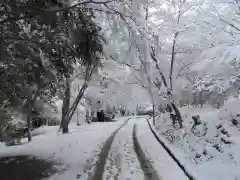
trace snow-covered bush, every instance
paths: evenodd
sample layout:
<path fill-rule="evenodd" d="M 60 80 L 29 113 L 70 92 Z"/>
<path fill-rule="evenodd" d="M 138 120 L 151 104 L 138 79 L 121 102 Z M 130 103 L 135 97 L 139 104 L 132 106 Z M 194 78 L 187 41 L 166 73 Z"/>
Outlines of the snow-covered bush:
<path fill-rule="evenodd" d="M 206 103 L 214 107 L 219 109 L 222 105 L 223 106 L 226 101 L 231 95 L 233 92 L 237 91 L 238 87 L 238 78 L 233 78 L 229 80 L 226 80 L 225 77 L 221 76 L 205 75 L 206 76 L 199 77 L 195 79 L 195 82 L 191 85 L 189 85 L 184 89 L 182 91 L 180 102 L 181 105 L 184 105 L 189 104 L 190 105 L 202 107 Z"/>
<path fill-rule="evenodd" d="M 20 144 L 20 140 L 25 136 L 28 131 L 27 125 L 26 122 L 21 119 L 18 118 L 20 117 L 14 116 L 13 116 L 12 120 L 7 122 L 6 127 L 3 133 L 3 141 L 4 141 L 6 145 L 10 146 L 18 144 Z"/>
<path fill-rule="evenodd" d="M 167 114 L 162 115 L 157 122 L 156 128 L 159 132 L 161 136 L 165 138 L 174 151 L 178 152 L 179 150 L 183 153 L 181 159 L 187 163 L 190 163 L 192 168 L 196 165 L 196 167 L 201 167 L 202 173 L 210 172 L 207 165 L 221 164 L 221 166 L 227 167 L 233 164 L 239 168 L 240 157 L 238 152 L 240 147 L 239 137 L 240 135 L 240 111 L 239 109 L 240 105 L 240 101 L 235 99 L 228 103 L 224 105 L 218 110 L 210 106 L 204 105 L 203 108 L 185 107 L 180 108 L 184 121 L 184 129 L 174 129 L 171 125 L 171 121 Z M 194 123 L 193 117 L 196 117 L 199 116 L 199 123 Z M 214 172 L 219 171 L 217 168 Z"/>
<path fill-rule="evenodd" d="M 143 115 L 150 114 L 151 111 L 152 113 L 152 107 L 151 109 L 148 107 L 141 105 L 137 107 L 136 110 L 136 115 Z"/>
<path fill-rule="evenodd" d="M 6 109 L 0 108 L 0 142 L 3 141 L 4 131 L 5 131 L 7 127 L 9 122 L 13 119 L 12 116 Z"/>

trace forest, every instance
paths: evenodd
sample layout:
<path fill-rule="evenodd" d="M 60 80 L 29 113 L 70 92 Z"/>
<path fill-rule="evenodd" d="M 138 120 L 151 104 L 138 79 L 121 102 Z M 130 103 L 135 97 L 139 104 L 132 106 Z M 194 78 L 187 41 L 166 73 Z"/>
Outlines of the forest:
<path fill-rule="evenodd" d="M 85 124 L 91 125 L 98 120 L 99 107 L 105 115 L 106 121 L 121 117 L 143 116 L 148 115 L 152 118 L 151 123 L 167 140 L 174 143 L 177 137 L 183 140 L 191 133 L 195 137 L 202 133 L 191 131 L 200 125 L 212 129 L 202 122 L 206 115 L 204 110 L 209 110 L 221 113 L 232 99 L 238 101 L 240 90 L 240 53 L 239 49 L 240 31 L 240 0 L 234 0 L 13 0 L 1 0 L 0 7 L 0 141 L 9 144 L 14 144 L 24 137 L 29 142 L 34 142 L 34 132 L 41 126 L 56 126 L 61 134 L 69 134 L 71 130 L 71 124 L 76 124 L 80 127 Z M 234 126 L 238 126 L 240 121 L 238 112 L 233 112 L 228 117 Z M 187 117 L 186 113 L 195 112 L 197 108 L 200 113 Z M 237 104 L 229 110 L 237 109 Z M 230 140 L 223 139 L 226 145 Z"/>

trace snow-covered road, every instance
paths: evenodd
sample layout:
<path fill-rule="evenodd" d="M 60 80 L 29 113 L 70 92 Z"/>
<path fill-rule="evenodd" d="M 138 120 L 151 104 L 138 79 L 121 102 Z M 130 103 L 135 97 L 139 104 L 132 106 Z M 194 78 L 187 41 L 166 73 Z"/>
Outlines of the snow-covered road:
<path fill-rule="evenodd" d="M 11 155 L 31 155 L 45 159 L 51 159 L 56 160 L 60 159 L 63 167 L 58 174 L 51 175 L 47 180 L 64 180 L 68 179 L 89 180 L 170 180 L 186 180 L 188 179 L 182 171 L 159 143 L 155 138 L 150 129 L 146 120 L 147 117 L 127 117 L 118 119 L 116 122 L 106 123 L 96 123 L 88 125 L 84 125 L 79 127 L 72 127 L 71 132 L 67 135 L 57 135 L 55 129 L 35 137 L 32 143 L 10 148 L 0 148 L 0 156 Z"/>
<path fill-rule="evenodd" d="M 149 128 L 145 117 L 132 117 L 112 136 L 110 136 L 111 141 L 107 140 L 105 146 L 103 146 L 102 150 L 98 157 L 99 159 L 94 171 L 92 177 L 88 177 L 89 180 L 136 180 L 170 180 L 174 179 L 183 180 L 189 179 L 186 176 L 161 145 L 157 141 Z M 83 177 L 82 180 L 86 180 Z"/>
<path fill-rule="evenodd" d="M 134 144 L 132 136 L 133 128 L 136 121 L 135 119 L 130 119 L 125 127 L 121 129 L 117 135 L 116 136 L 111 146 L 107 159 L 104 170 L 104 175 L 102 179 L 111 180 L 119 179 L 124 180 L 130 179 L 135 180 L 140 180 L 144 178 L 144 175 L 141 169 L 139 161 L 137 160 L 137 156 L 134 149 Z"/>

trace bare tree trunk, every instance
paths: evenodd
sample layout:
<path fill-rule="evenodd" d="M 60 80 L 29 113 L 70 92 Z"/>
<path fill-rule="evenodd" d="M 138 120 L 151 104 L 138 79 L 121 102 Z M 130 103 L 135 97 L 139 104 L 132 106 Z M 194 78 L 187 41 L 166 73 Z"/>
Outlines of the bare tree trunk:
<path fill-rule="evenodd" d="M 179 33 L 180 32 L 178 32 L 174 33 L 172 48 L 171 62 L 170 69 L 169 79 L 170 85 L 170 89 L 173 90 L 173 79 L 172 81 L 173 77 L 173 72 L 175 57 L 175 52 L 176 40 Z"/>
<path fill-rule="evenodd" d="M 0 61 L 2 61 L 4 56 L 4 41 L 3 30 L 1 27 L 0 32 Z"/>
<path fill-rule="evenodd" d="M 68 119 L 67 114 L 69 110 L 70 102 L 70 81 L 68 76 L 66 79 L 66 85 L 64 95 L 62 109 L 62 118 L 60 126 L 61 129 L 62 127 L 62 131 L 63 133 L 67 133 L 69 132 L 68 129 Z"/>
<path fill-rule="evenodd" d="M 68 123 L 67 119 L 66 121 L 65 119 L 62 123 L 62 133 L 64 134 L 69 132 Z"/>
<path fill-rule="evenodd" d="M 200 107 L 203 108 L 204 101 L 202 95 L 201 95 L 200 99 L 201 97 L 200 102 Z"/>
<path fill-rule="evenodd" d="M 78 95 L 71 107 L 70 106 L 70 93 L 71 83 L 69 78 L 67 78 L 66 81 L 66 85 L 64 97 L 63 101 L 62 114 L 62 118 L 60 126 L 60 129 L 62 129 L 62 133 L 68 133 L 69 131 L 68 125 L 76 109 L 78 104 L 83 96 L 84 93 L 87 87 L 87 83 L 85 82 L 81 89 L 78 93 Z"/>
<path fill-rule="evenodd" d="M 90 123 L 90 114 L 89 110 L 86 110 L 85 119 L 86 117 L 86 121 L 89 125 Z"/>
<path fill-rule="evenodd" d="M 84 93 L 88 86 L 86 82 L 85 82 L 82 87 L 78 94 L 78 95 L 71 107 L 69 109 L 70 101 L 70 85 L 69 83 L 69 88 L 66 89 L 65 95 L 64 99 L 65 101 L 63 105 L 62 114 L 62 119 L 61 123 L 62 133 L 68 133 L 69 131 L 68 125 L 71 120 L 74 113 L 75 112 L 78 105 L 84 94 Z"/>
<path fill-rule="evenodd" d="M 158 69 L 159 74 L 162 79 L 163 83 L 167 90 L 167 98 L 172 107 L 172 109 L 173 109 L 178 120 L 178 122 L 181 129 L 183 127 L 182 122 L 183 121 L 181 115 L 180 111 L 178 109 L 173 100 L 172 93 L 172 89 L 169 89 L 166 79 L 164 75 L 160 69 L 159 64 L 158 66 L 158 62 L 156 58 L 154 49 L 152 46 L 152 49 L 151 56 L 156 65 L 157 71 Z M 174 123 L 175 121 L 175 117 L 171 116 L 173 121 Z"/>
<path fill-rule="evenodd" d="M 77 113 L 76 111 L 77 117 L 77 126 L 81 125 L 80 124 L 79 119 L 79 111 L 77 107 Z"/>
<path fill-rule="evenodd" d="M 155 103 L 153 101 L 153 125 L 157 124 L 156 123 L 155 118 Z"/>
<path fill-rule="evenodd" d="M 80 124 L 79 119 L 79 111 L 77 107 L 77 126 L 81 125 Z M 78 93 L 80 90 L 79 84 L 78 83 Z"/>
<path fill-rule="evenodd" d="M 76 98 L 70 108 L 69 104 L 68 107 L 68 111 L 63 114 L 62 115 L 62 124 L 61 122 L 62 128 L 62 132 L 64 133 L 68 133 L 68 125 L 71 120 L 74 113 L 75 112 L 78 105 L 83 96 L 85 91 L 88 87 L 88 83 L 91 78 L 92 74 L 96 68 L 98 64 L 96 63 L 87 66 L 85 74 L 84 83 L 81 88 Z M 67 87 L 68 90 L 66 95 L 69 96 L 69 102 L 70 100 L 70 90 L 71 82 L 72 81 L 68 80 Z M 70 105 L 70 102 L 69 103 Z"/>
<path fill-rule="evenodd" d="M 183 122 L 180 111 L 179 110 L 175 104 L 176 103 L 171 102 L 171 104 L 175 113 L 177 119 L 179 124 L 180 128 L 184 128 L 183 127 L 182 121 Z"/>
<path fill-rule="evenodd" d="M 27 115 L 27 122 L 28 134 L 27 132 L 28 138 L 28 142 L 31 142 L 32 140 L 32 136 L 31 132 L 32 126 L 32 121 L 31 123 L 32 118 L 31 113 Z"/>
<path fill-rule="evenodd" d="M 86 81 L 82 86 L 79 92 L 77 97 L 69 110 L 67 114 L 68 120 L 68 122 L 70 122 L 74 113 L 75 112 L 78 105 L 84 94 L 84 93 L 88 86 L 88 84 Z"/>
<path fill-rule="evenodd" d="M 173 84 L 172 80 L 173 78 L 173 72 L 175 57 L 175 48 L 178 35 L 179 35 L 180 31 L 178 31 L 174 33 L 172 47 L 172 54 L 171 59 L 170 72 L 169 77 L 170 85 L 170 89 L 173 90 Z M 181 8 L 179 8 L 177 18 L 177 24 L 181 23 L 180 22 L 181 14 Z M 184 1 L 183 1 L 181 6 L 184 6 L 182 5 L 186 2 Z"/>
<path fill-rule="evenodd" d="M 29 100 L 26 105 L 27 109 L 27 120 L 28 136 L 28 142 L 31 142 L 32 140 L 32 136 L 31 132 L 32 128 L 32 109 L 35 102 L 40 92 L 40 87 L 37 87 L 37 89 L 32 98 L 32 99 Z"/>

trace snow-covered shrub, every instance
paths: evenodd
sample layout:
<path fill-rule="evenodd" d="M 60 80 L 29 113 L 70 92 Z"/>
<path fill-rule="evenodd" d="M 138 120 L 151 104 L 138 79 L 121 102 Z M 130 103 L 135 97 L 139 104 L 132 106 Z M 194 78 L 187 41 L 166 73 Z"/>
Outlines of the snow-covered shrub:
<path fill-rule="evenodd" d="M 181 105 L 190 104 L 196 107 L 202 107 L 204 103 L 205 104 L 207 103 L 214 107 L 219 109 L 220 107 L 224 105 L 224 104 L 235 88 L 236 84 L 237 84 L 237 80 L 235 79 L 226 80 L 225 77 L 218 75 L 212 76 L 214 75 L 203 75 L 205 76 L 197 77 L 192 85 L 189 85 L 182 90 L 181 95 L 182 96 L 180 100 L 179 101 Z"/>
<path fill-rule="evenodd" d="M 139 115 L 152 115 L 153 113 L 153 108 L 151 104 L 151 106 L 147 106 L 139 105 L 141 106 L 137 106 L 136 110 L 136 114 Z M 157 108 L 155 107 L 156 110 L 154 111 L 158 110 L 158 106 Z"/>
<path fill-rule="evenodd" d="M 12 116 L 8 111 L 8 110 L 1 108 L 0 109 L 0 142 L 4 140 L 4 132 L 6 129 L 9 122 L 10 121 L 13 119 Z"/>
<path fill-rule="evenodd" d="M 121 116 L 123 116 L 127 115 L 128 110 L 126 106 L 125 105 L 121 105 L 119 108 L 119 109 Z"/>
<path fill-rule="evenodd" d="M 171 121 L 169 117 L 166 113 L 161 116 L 157 122 L 156 128 L 163 137 L 167 140 L 169 144 L 172 144 L 174 148 L 180 149 L 184 153 L 185 159 L 191 163 L 198 165 L 205 163 L 215 163 L 213 162 L 230 164 L 240 162 L 240 158 L 238 152 L 240 145 L 239 141 L 240 131 L 239 122 L 240 124 L 240 109 L 239 111 L 240 104 L 240 100 L 236 100 L 228 103 L 223 106 L 218 110 L 205 105 L 203 108 L 184 107 L 180 108 L 184 122 L 184 129 L 174 129 L 171 125 Z M 200 118 L 198 119 L 200 123 L 194 126 L 194 122 L 192 117 L 196 117 L 199 115 Z"/>
<path fill-rule="evenodd" d="M 47 125 L 50 126 L 56 126 L 60 125 L 60 120 L 56 118 L 51 118 L 47 121 Z"/>
<path fill-rule="evenodd" d="M 21 138 L 25 137 L 26 134 L 28 130 L 26 122 L 21 120 L 22 119 L 14 119 L 11 121 L 9 121 L 3 135 L 4 141 L 7 146 L 12 146 L 20 143 Z"/>

